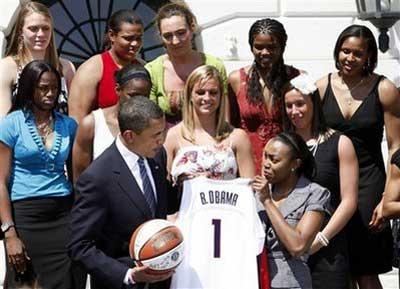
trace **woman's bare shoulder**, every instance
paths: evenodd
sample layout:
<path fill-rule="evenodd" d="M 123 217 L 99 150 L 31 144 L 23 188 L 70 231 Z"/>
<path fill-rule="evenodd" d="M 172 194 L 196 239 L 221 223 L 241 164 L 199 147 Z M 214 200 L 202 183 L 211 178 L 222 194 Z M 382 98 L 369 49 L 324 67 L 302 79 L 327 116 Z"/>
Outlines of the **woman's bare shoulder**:
<path fill-rule="evenodd" d="M 15 61 L 11 56 L 8 56 L 0 60 L 0 79 L 1 79 L 6 82 L 13 83 L 17 74 L 18 67 Z"/>

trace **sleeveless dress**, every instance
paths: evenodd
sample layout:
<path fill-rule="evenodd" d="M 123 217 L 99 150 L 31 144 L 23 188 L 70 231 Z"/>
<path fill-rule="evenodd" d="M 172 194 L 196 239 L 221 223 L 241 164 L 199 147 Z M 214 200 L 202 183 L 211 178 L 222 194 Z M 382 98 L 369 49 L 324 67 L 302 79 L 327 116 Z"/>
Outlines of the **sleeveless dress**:
<path fill-rule="evenodd" d="M 95 159 L 101 154 L 113 143 L 115 139 L 110 130 L 106 122 L 106 120 L 102 109 L 99 109 L 92 112 L 93 113 L 95 126 L 94 127 L 93 150 L 93 160 Z"/>
<path fill-rule="evenodd" d="M 348 240 L 349 251 L 350 272 L 354 275 L 359 275 L 378 274 L 387 272 L 391 270 L 392 250 L 392 239 L 390 227 L 389 221 L 380 233 L 371 233 L 368 228 L 368 224 L 372 216 L 373 211 L 381 199 L 384 190 L 386 177 L 384 164 L 381 149 L 381 143 L 383 135 L 384 121 L 383 109 L 379 100 L 378 89 L 378 85 L 382 77 L 377 80 L 370 92 L 364 99 L 360 106 L 349 120 L 344 118 L 331 86 L 331 74 L 328 77 L 328 84 L 322 104 L 323 110 L 328 126 L 334 129 L 342 132 L 352 140 L 357 156 L 359 164 L 359 177 L 358 208 L 352 218 L 347 225 L 346 232 Z"/>
<path fill-rule="evenodd" d="M 97 101 L 96 108 L 104 108 L 109 107 L 115 105 L 118 101 L 118 97 L 115 90 L 116 85 L 114 76 L 115 72 L 119 70 L 119 68 L 113 59 L 109 51 L 101 53 L 101 57 L 103 65 L 103 71 L 101 80 L 99 82 L 97 90 Z M 132 64 L 141 64 L 137 59 L 133 59 Z"/>
<path fill-rule="evenodd" d="M 264 147 L 269 140 L 274 137 L 282 131 L 282 124 L 283 120 L 282 111 L 282 102 L 281 98 L 274 98 L 275 102 L 271 112 L 267 111 L 264 103 L 254 104 L 249 102 L 247 95 L 248 83 L 248 76 L 246 73 L 244 68 L 239 69 L 240 77 L 240 85 L 235 99 L 230 99 L 231 111 L 231 121 L 234 126 L 244 129 L 247 133 L 252 144 L 254 162 L 257 174 L 259 174 L 261 170 L 262 154 Z M 298 70 L 291 66 L 287 66 L 287 72 L 289 79 L 291 79 L 299 74 Z"/>
<path fill-rule="evenodd" d="M 238 169 L 235 155 L 231 147 L 223 144 L 218 144 L 210 146 L 197 146 L 199 145 L 184 146 L 179 149 L 174 159 L 171 170 L 171 176 L 175 181 L 182 173 L 195 173 L 206 172 L 210 173 L 209 178 L 216 179 L 222 179 L 227 180 L 236 178 Z"/>
<path fill-rule="evenodd" d="M 348 250 L 346 237 L 344 229 L 330 240 L 329 246 L 321 248 L 318 252 L 310 256 L 308 262 L 311 272 L 313 289 L 325 289 L 328 283 L 330 288 L 339 289 L 348 289 L 349 277 Z M 341 200 L 340 191 L 340 178 L 339 165 L 338 146 L 341 133 L 336 131 L 325 141 L 319 144 L 315 152 L 316 172 L 313 182 L 317 183 L 323 187 L 327 188 L 330 192 L 330 209 L 334 212 L 339 205 Z"/>
<path fill-rule="evenodd" d="M 259 174 L 261 166 L 263 149 L 267 142 L 282 131 L 282 103 L 278 98 L 270 114 L 267 110 L 264 103 L 256 104 L 250 103 L 247 97 L 248 77 L 243 67 L 240 70 L 240 86 L 236 97 L 239 110 L 238 115 L 240 118 L 240 122 L 239 126 L 246 131 L 252 144 L 253 154 L 253 158 L 257 174 Z"/>

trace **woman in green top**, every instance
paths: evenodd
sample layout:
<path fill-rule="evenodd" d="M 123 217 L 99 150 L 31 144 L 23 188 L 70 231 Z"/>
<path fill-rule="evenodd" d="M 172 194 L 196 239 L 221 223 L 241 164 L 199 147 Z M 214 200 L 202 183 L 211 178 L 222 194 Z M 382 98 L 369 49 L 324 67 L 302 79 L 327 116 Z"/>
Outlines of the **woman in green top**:
<path fill-rule="evenodd" d="M 169 3 L 160 8 L 156 17 L 157 26 L 160 32 L 161 38 L 166 49 L 167 53 L 160 56 L 145 66 L 150 73 L 153 85 L 150 94 L 150 98 L 158 104 L 166 114 L 167 126 L 170 127 L 181 121 L 181 107 L 183 91 L 187 77 L 196 68 L 202 65 L 211 65 L 216 67 L 223 79 L 226 88 L 226 73 L 225 68 L 221 60 L 213 56 L 193 50 L 192 41 L 196 28 L 196 19 L 192 12 L 183 4 L 173 3 Z"/>

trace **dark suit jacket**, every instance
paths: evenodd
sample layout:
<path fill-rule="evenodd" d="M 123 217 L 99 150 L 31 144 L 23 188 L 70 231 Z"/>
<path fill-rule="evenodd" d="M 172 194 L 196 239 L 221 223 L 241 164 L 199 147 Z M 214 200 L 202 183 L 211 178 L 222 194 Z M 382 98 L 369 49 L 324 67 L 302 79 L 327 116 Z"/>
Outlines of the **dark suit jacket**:
<path fill-rule="evenodd" d="M 125 288 L 123 280 L 128 269 L 134 266 L 134 262 L 129 256 L 129 244 L 130 238 L 135 229 L 145 221 L 152 219 L 150 209 L 139 187 L 114 143 L 86 169 L 78 179 L 76 185 L 76 199 L 71 216 L 71 237 L 68 245 L 70 256 L 82 264 L 91 275 L 95 285 L 96 289 L 105 288 Z M 164 164 L 159 164 L 153 159 L 148 159 L 157 192 L 157 205 L 156 218 L 165 218 L 167 211 L 167 194 L 165 160 L 165 150 L 162 150 L 158 158 Z M 140 288 L 145 284 L 139 284 L 134 288 Z M 159 287 L 153 284 L 151 288 Z"/>

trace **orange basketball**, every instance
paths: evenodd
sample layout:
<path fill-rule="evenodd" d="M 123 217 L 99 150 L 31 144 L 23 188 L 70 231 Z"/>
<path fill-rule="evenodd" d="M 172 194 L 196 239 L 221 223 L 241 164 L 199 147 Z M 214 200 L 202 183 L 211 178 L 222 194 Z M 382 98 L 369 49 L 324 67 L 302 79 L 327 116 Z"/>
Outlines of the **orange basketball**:
<path fill-rule="evenodd" d="M 161 273 L 173 269 L 179 265 L 183 257 L 183 235 L 177 226 L 170 222 L 162 219 L 153 219 L 142 224 L 136 229 L 131 238 L 129 248 L 130 255 L 138 265 L 146 265 L 155 272 Z"/>

